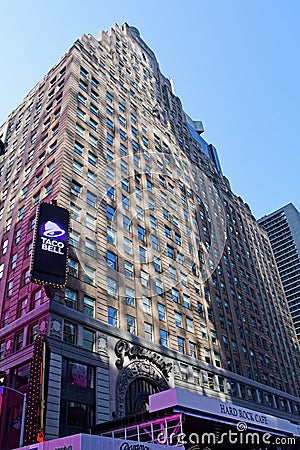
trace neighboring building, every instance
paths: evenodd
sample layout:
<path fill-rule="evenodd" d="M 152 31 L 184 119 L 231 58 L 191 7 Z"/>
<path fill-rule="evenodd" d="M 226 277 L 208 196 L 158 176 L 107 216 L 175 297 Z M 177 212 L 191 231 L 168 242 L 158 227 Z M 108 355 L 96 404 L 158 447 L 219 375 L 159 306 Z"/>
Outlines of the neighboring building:
<path fill-rule="evenodd" d="M 201 137 L 202 125 L 185 115 L 179 98 L 174 95 L 170 82 L 161 74 L 154 54 L 141 39 L 137 30 L 124 23 L 96 36 L 83 35 L 13 111 L 0 129 L 0 138 L 6 145 L 5 154 L 0 157 L 1 181 L 0 216 L 2 233 L 0 271 L 1 287 L 0 369 L 6 376 L 6 385 L 29 395 L 24 443 L 50 439 L 82 432 L 96 424 L 148 410 L 148 396 L 173 387 L 180 388 L 296 423 L 300 422 L 300 391 L 299 347 L 267 235 L 256 222 L 247 204 L 233 194 L 228 181 L 222 174 L 216 149 Z M 54 199 L 71 212 L 68 279 L 66 289 L 51 291 L 30 282 L 30 263 L 36 207 L 41 201 L 50 202 Z M 6 412 L 2 419 L 0 448 L 10 448 L 18 442 L 23 395 L 11 392 L 4 397 Z"/>
<path fill-rule="evenodd" d="M 290 203 L 274 212 L 261 218 L 258 222 L 267 232 L 271 243 L 272 248 L 278 268 L 283 286 L 288 303 L 298 339 L 300 343 L 300 214 L 293 204 Z"/>

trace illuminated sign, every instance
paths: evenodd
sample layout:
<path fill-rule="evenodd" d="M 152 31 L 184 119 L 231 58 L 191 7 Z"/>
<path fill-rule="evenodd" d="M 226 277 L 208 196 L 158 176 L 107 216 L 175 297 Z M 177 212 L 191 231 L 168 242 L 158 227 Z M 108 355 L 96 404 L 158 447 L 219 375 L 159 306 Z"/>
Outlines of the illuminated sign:
<path fill-rule="evenodd" d="M 51 285 L 55 287 L 64 287 L 66 282 L 67 256 L 68 229 L 69 227 L 69 213 L 66 209 L 46 203 L 41 203 L 38 208 L 36 221 L 34 242 L 31 263 L 31 279 L 34 283 L 47 285 Z"/>

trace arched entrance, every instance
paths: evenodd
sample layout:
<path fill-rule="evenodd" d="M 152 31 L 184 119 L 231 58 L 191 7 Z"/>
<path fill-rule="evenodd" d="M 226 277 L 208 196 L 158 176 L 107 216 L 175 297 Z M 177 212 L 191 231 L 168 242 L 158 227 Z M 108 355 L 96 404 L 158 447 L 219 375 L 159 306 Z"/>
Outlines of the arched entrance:
<path fill-rule="evenodd" d="M 151 363 L 147 361 L 138 361 L 140 360 L 131 362 L 127 367 L 121 369 L 116 385 L 116 413 L 117 417 L 122 417 L 142 411 L 146 411 L 148 408 L 149 397 L 148 396 L 170 388 L 166 380 L 160 371 Z"/>
<path fill-rule="evenodd" d="M 127 389 L 125 399 L 125 416 L 130 415 L 135 413 L 148 411 L 149 407 L 149 395 L 151 395 L 159 392 L 158 388 L 154 383 L 149 381 L 141 377 L 131 382 Z"/>

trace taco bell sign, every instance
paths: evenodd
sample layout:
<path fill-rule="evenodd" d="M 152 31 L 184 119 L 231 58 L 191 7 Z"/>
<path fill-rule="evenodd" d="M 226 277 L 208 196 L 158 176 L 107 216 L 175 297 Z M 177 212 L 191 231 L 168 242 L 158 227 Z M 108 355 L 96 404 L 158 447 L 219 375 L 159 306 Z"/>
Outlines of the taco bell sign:
<path fill-rule="evenodd" d="M 35 283 L 40 284 L 51 285 L 55 287 L 64 287 L 66 282 L 67 258 L 67 250 L 69 219 L 69 213 L 66 209 L 47 203 L 41 203 L 38 208 L 37 212 L 34 242 L 31 263 L 31 280 Z"/>

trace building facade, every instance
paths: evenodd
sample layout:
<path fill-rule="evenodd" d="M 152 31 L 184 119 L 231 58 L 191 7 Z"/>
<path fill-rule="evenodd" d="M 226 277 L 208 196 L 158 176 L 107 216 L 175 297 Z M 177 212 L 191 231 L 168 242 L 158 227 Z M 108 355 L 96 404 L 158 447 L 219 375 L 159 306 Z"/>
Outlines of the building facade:
<path fill-rule="evenodd" d="M 278 268 L 294 324 L 298 341 L 300 341 L 300 214 L 293 204 L 286 205 L 274 212 L 261 218 L 258 223 L 267 231 Z"/>
<path fill-rule="evenodd" d="M 51 439 L 85 431 L 96 424 L 148 409 L 148 395 L 176 387 L 267 413 L 296 423 L 300 421 L 299 380 L 299 347 L 267 234 L 256 222 L 248 205 L 232 193 L 228 180 L 222 174 L 216 149 L 202 138 L 202 123 L 191 120 L 184 112 L 179 98 L 174 95 L 170 81 L 161 74 L 154 54 L 140 37 L 138 30 L 124 23 L 96 36 L 82 35 L 13 112 L 0 129 L 0 139 L 5 145 L 5 153 L 0 157 L 1 179 L 0 217 L 1 223 L 0 299 L 1 317 L 0 340 L 0 371 L 5 374 L 7 386 L 27 394 L 29 398 L 25 430 L 25 444 L 33 443 L 37 437 Z M 30 281 L 30 265 L 36 208 L 39 203 L 53 201 L 70 211 L 69 270 L 66 288 L 51 292 Z M 23 395 L 7 391 L 4 399 L 7 413 L 2 414 L 0 448 L 17 446 Z"/>

